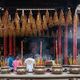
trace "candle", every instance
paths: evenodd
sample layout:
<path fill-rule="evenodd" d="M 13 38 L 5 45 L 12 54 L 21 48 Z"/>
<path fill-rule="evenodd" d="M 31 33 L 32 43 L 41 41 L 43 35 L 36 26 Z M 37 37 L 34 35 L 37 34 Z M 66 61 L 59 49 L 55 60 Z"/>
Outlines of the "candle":
<path fill-rule="evenodd" d="M 40 59 L 42 62 L 42 41 L 40 41 Z"/>
<path fill-rule="evenodd" d="M 9 55 L 12 55 L 12 35 L 9 35 Z"/>
<path fill-rule="evenodd" d="M 65 34 L 64 47 L 64 64 L 68 64 L 68 26 L 67 19 L 66 17 L 66 21 L 65 30 Z"/>
<path fill-rule="evenodd" d="M 21 41 L 21 57 L 23 60 L 23 41 Z"/>
<path fill-rule="evenodd" d="M 73 64 L 76 64 L 77 62 L 77 15 L 74 16 L 74 20 L 73 33 Z"/>
<path fill-rule="evenodd" d="M 56 41 L 56 64 L 58 64 L 58 52 L 57 43 L 57 39 Z"/>
<path fill-rule="evenodd" d="M 14 56 L 16 56 L 16 47 L 15 36 L 13 36 L 13 45 L 14 49 L 13 52 Z"/>
<path fill-rule="evenodd" d="M 59 49 L 58 47 L 59 51 L 59 58 L 61 58 L 62 57 L 61 52 L 62 54 L 61 50 L 61 46 L 62 48 L 61 43 L 61 26 L 59 26 L 58 31 L 58 45 Z"/>

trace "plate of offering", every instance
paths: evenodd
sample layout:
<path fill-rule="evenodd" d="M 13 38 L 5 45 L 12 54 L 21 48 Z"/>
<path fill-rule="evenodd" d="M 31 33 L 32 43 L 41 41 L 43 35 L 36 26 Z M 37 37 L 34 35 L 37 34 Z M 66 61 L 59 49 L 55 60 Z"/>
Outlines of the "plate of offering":
<path fill-rule="evenodd" d="M 62 65 L 58 64 L 56 64 L 52 66 L 52 73 L 55 74 L 61 74 L 63 70 Z"/>
<path fill-rule="evenodd" d="M 44 74 L 46 70 L 45 71 L 45 66 L 34 66 L 34 70 L 33 70 L 35 74 Z"/>
<path fill-rule="evenodd" d="M 3 66 L 5 67 L 1 67 L 1 74 L 6 74 L 10 73 L 10 70 L 8 66 Z"/>
<path fill-rule="evenodd" d="M 21 66 L 17 67 L 16 71 L 18 75 L 19 74 L 26 74 L 27 73 L 26 66 Z"/>
<path fill-rule="evenodd" d="M 69 72 L 73 74 L 79 74 L 80 72 L 80 65 L 69 65 Z"/>

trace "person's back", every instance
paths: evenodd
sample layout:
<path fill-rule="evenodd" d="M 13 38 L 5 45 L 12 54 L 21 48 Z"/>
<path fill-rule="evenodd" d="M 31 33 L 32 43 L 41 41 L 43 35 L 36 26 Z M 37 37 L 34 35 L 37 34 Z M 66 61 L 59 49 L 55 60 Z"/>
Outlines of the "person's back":
<path fill-rule="evenodd" d="M 13 67 L 15 71 L 18 66 L 22 66 L 22 62 L 21 61 L 19 58 L 18 56 L 13 62 Z"/>
<path fill-rule="evenodd" d="M 8 65 L 11 69 L 13 67 L 12 62 L 13 64 L 14 58 L 11 56 L 9 56 L 7 60 L 8 60 Z"/>
<path fill-rule="evenodd" d="M 35 63 L 35 60 L 32 58 L 27 58 L 24 63 L 25 63 L 26 67 L 29 72 L 32 72 L 33 71 L 33 67 Z"/>

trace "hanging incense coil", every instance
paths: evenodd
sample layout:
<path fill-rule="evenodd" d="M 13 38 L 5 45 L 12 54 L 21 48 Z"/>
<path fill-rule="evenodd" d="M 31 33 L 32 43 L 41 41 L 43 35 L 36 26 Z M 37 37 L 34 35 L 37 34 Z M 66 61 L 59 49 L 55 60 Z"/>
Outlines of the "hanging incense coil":
<path fill-rule="evenodd" d="M 59 23 L 57 12 L 56 10 L 53 17 L 53 23 L 54 25 L 58 25 Z"/>
<path fill-rule="evenodd" d="M 9 15 L 8 10 L 6 10 L 3 15 L 2 18 L 2 23 L 5 29 L 6 26 L 7 28 L 8 20 L 9 16 L 7 15 Z"/>
<path fill-rule="evenodd" d="M 37 36 L 37 31 L 35 19 L 33 19 L 32 24 L 32 32 L 34 36 Z"/>
<path fill-rule="evenodd" d="M 29 15 L 30 22 L 32 25 L 33 19 L 33 15 L 31 9 Z"/>
<path fill-rule="evenodd" d="M 70 25 L 72 24 L 72 14 L 70 8 L 67 15 L 67 20 L 68 18 L 67 22 L 69 26 Z"/>
<path fill-rule="evenodd" d="M 2 21 L 0 16 L 0 37 L 3 37 L 3 26 Z"/>
<path fill-rule="evenodd" d="M 34 23 L 33 20 L 34 19 L 33 16 L 31 9 L 29 15 L 30 25 L 31 31 L 31 35 L 33 35 L 33 28 L 32 24 Z"/>
<path fill-rule="evenodd" d="M 42 20 L 43 24 L 42 22 L 43 28 L 43 30 L 47 30 L 47 20 L 45 15 L 43 15 L 43 22 Z"/>
<path fill-rule="evenodd" d="M 7 26 L 8 30 L 7 28 L 7 34 L 10 36 L 14 35 L 13 34 L 13 28 L 11 18 L 10 14 L 8 20 L 8 28 Z"/>
<path fill-rule="evenodd" d="M 15 35 L 14 26 L 14 22 L 12 21 L 10 21 L 8 25 L 8 35 L 11 36 Z"/>
<path fill-rule="evenodd" d="M 50 16 L 49 21 L 49 27 L 53 27 L 53 21 L 52 16 Z"/>
<path fill-rule="evenodd" d="M 40 12 L 38 12 L 37 17 L 36 23 L 37 29 L 39 36 L 41 36 L 42 25 L 41 22 L 42 24 Z"/>
<path fill-rule="evenodd" d="M 22 14 L 21 19 L 22 26 L 21 31 L 21 36 L 25 36 L 25 33 L 26 31 L 25 32 L 27 23 L 27 18 L 24 14 L 23 16 Z"/>
<path fill-rule="evenodd" d="M 20 19 L 17 12 L 16 11 L 14 21 L 16 29 L 16 36 L 19 36 L 20 34 L 20 21 L 19 23 Z"/>
<path fill-rule="evenodd" d="M 31 36 L 32 35 L 32 31 L 30 21 L 29 17 L 28 20 L 28 22 L 26 28 L 26 36 Z"/>
<path fill-rule="evenodd" d="M 65 20 L 63 10 L 61 10 L 59 18 L 59 25 L 64 26 L 65 24 Z"/>
<path fill-rule="evenodd" d="M 8 24 L 9 14 L 7 10 L 6 10 L 3 15 L 2 18 L 2 22 L 4 30 L 4 35 L 7 36 L 8 36 L 8 32 L 7 34 L 8 30 L 7 32 L 8 28 Z"/>

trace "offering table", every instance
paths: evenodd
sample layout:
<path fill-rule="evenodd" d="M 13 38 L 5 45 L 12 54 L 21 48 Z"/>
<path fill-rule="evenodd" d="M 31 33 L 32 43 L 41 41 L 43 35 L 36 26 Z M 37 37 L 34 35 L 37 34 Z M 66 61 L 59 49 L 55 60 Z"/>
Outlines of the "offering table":
<path fill-rule="evenodd" d="M 15 73 L 5 74 L 0 74 L 0 79 L 31 79 L 29 80 L 36 79 L 67 79 L 76 80 L 80 80 L 80 74 L 71 74 L 62 72 L 64 73 L 60 74 L 52 74 L 50 73 L 40 74 L 28 73 L 23 75 L 19 75 Z"/>

